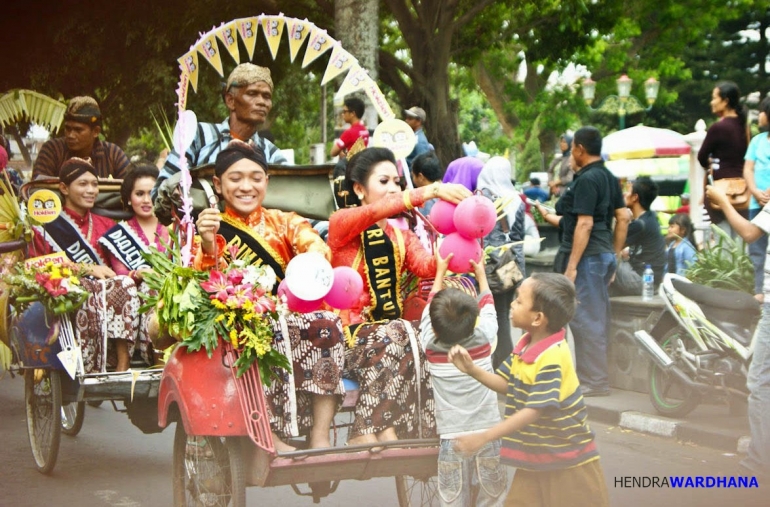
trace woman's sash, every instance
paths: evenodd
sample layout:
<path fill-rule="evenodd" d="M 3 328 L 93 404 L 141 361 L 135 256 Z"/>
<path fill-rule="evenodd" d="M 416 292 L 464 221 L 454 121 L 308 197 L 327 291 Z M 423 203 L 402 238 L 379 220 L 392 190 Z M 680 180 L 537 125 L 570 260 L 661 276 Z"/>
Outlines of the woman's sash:
<path fill-rule="evenodd" d="M 99 243 L 103 245 L 123 264 L 130 270 L 136 270 L 146 267 L 150 267 L 143 258 L 142 252 L 147 250 L 146 246 L 142 240 L 128 222 L 121 222 L 107 232 L 104 236 L 99 239 Z"/>
<path fill-rule="evenodd" d="M 402 306 L 399 275 L 400 271 L 400 257 L 394 244 L 382 228 L 375 224 L 363 231 L 361 235 L 361 242 L 366 275 L 368 280 L 371 299 L 371 318 L 376 321 L 397 319 L 401 317 L 403 306 Z M 394 228 L 399 239 L 401 232 Z M 403 250 L 403 241 L 399 241 L 401 249 Z"/>
<path fill-rule="evenodd" d="M 238 220 L 224 214 L 220 223 L 219 233 L 226 239 L 228 249 L 233 246 L 238 247 L 238 258 L 244 260 L 249 264 L 259 265 L 265 263 L 273 269 L 279 283 L 285 276 L 286 262 L 279 253 L 274 250 L 265 239 L 250 227 Z M 273 286 L 273 294 L 277 294 L 278 282 Z"/>
<path fill-rule="evenodd" d="M 94 264 L 105 265 L 106 263 L 99 254 L 96 249 L 87 242 L 80 232 L 79 228 L 66 213 L 63 212 L 53 221 L 43 227 L 35 227 L 36 232 L 42 236 L 55 252 L 64 252 L 72 262 L 82 264 Z"/>

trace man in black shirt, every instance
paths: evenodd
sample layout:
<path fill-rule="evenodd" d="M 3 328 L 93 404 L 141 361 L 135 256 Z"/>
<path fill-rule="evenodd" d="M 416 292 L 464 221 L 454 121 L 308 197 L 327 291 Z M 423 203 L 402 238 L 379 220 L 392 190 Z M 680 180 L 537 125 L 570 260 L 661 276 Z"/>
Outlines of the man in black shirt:
<path fill-rule="evenodd" d="M 626 206 L 630 209 L 634 219 L 629 225 L 625 244 L 627 248 L 622 253 L 623 260 L 618 266 L 617 274 L 610 290 L 611 295 L 641 295 L 642 285 L 642 275 L 648 263 L 652 268 L 655 276 L 655 286 L 659 285 L 666 270 L 667 263 L 665 239 L 661 233 L 657 214 L 649 208 L 658 195 L 658 185 L 647 176 L 642 176 L 635 180 L 629 191 L 624 194 Z"/>
<path fill-rule="evenodd" d="M 607 346 L 610 316 L 608 287 L 616 271 L 616 257 L 624 246 L 629 218 L 618 180 L 606 168 L 601 157 L 602 137 L 595 127 L 583 127 L 574 134 L 571 154 L 576 170 L 574 179 L 563 192 L 556 206 L 556 213 L 560 216 L 558 222 L 538 207 L 548 223 L 558 223 L 562 233 L 562 239 L 553 270 L 563 273 L 575 283 L 579 305 L 570 326 L 575 340 L 576 368 L 584 396 L 605 396 L 610 393 L 607 364 Z M 612 226 L 613 217 L 616 221 L 614 232 Z"/>

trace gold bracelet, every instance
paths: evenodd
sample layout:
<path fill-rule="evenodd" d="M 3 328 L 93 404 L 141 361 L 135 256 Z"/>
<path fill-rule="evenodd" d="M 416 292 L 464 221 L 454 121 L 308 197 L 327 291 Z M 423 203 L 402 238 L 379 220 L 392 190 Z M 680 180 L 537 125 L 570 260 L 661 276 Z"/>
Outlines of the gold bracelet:
<path fill-rule="evenodd" d="M 408 211 L 413 209 L 414 207 L 412 203 L 411 204 L 410 191 L 409 189 L 406 190 L 404 190 L 403 195 L 404 204 L 407 210 Z"/>

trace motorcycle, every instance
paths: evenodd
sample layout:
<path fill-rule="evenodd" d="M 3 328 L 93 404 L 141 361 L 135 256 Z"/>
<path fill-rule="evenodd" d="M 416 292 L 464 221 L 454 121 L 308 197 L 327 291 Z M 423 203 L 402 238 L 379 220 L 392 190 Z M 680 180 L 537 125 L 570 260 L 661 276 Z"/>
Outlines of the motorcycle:
<path fill-rule="evenodd" d="M 649 370 L 649 389 L 650 399 L 657 412 L 665 416 L 684 417 L 705 400 L 727 403 L 733 410 L 746 402 L 748 395 L 746 384 L 747 375 L 754 348 L 754 333 L 761 314 L 760 304 L 749 293 L 708 287 L 690 282 L 687 278 L 674 274 L 666 274 L 658 292 L 666 304 L 666 310 L 650 332 L 642 330 L 635 332 L 634 336 L 643 349 L 652 359 Z"/>

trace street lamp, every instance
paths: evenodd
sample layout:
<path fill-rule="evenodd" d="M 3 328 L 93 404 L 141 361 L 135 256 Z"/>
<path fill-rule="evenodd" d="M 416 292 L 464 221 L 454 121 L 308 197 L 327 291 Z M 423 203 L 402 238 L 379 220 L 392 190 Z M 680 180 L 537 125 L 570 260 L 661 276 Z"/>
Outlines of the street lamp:
<path fill-rule="evenodd" d="M 590 77 L 583 80 L 582 87 L 582 92 L 583 98 L 589 108 L 594 111 L 610 114 L 617 114 L 619 118 L 619 130 L 625 129 L 625 117 L 627 113 L 635 113 L 641 111 L 649 111 L 657 98 L 660 84 L 654 77 L 651 77 L 644 83 L 646 100 L 648 105 L 645 107 L 642 102 L 631 94 L 631 89 L 633 84 L 633 80 L 624 74 L 616 80 L 617 90 L 617 95 L 610 95 L 605 98 L 597 108 L 592 108 L 591 105 L 594 101 L 596 84 Z"/>

